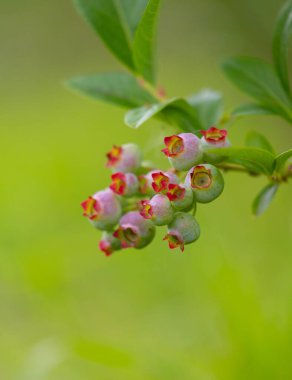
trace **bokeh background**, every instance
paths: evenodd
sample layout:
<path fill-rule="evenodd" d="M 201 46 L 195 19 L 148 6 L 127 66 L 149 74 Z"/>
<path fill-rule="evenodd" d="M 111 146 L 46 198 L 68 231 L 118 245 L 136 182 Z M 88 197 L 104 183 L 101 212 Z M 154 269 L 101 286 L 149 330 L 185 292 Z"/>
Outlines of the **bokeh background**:
<path fill-rule="evenodd" d="M 76 13 L 70 0 L 0 0 L 0 42 L 1 46 L 0 75 L 1 164 L 0 185 L 1 226 L 0 287 L 0 379 L 7 380 L 227 380 L 292 379 L 292 246 L 291 185 L 283 185 L 268 212 L 257 220 L 251 215 L 250 203 L 265 183 L 265 179 L 232 173 L 227 174 L 224 194 L 212 204 L 199 207 L 197 215 L 202 231 L 201 239 L 181 253 L 169 251 L 160 231 L 152 245 L 140 252 L 128 251 L 106 258 L 98 252 L 97 243 L 100 236 L 81 215 L 80 202 L 97 189 L 107 186 L 110 175 L 105 168 L 105 154 L 112 145 L 131 141 L 140 143 L 146 156 L 164 167 L 168 164 L 160 152 L 162 139 L 167 129 L 155 121 L 138 130 L 132 130 L 123 125 L 124 111 L 71 93 L 63 85 L 64 80 L 77 74 L 122 69 L 83 20 Z M 169 95 L 186 95 L 207 87 L 224 92 L 227 111 L 246 99 L 221 75 L 220 64 L 224 58 L 236 54 L 256 55 L 270 60 L 273 23 L 282 0 L 166 0 L 163 5 L 159 30 L 159 78 Z M 290 148 L 292 139 L 291 127 L 277 118 L 251 117 L 233 125 L 229 133 L 234 144 L 242 145 L 247 131 L 254 129 L 263 132 L 272 140 L 278 152 Z"/>

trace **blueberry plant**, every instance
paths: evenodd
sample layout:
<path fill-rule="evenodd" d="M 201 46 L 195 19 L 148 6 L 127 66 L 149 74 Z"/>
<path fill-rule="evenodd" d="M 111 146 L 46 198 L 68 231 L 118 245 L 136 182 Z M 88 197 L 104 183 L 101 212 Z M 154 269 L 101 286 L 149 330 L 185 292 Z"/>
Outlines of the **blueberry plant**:
<path fill-rule="evenodd" d="M 84 214 L 93 226 L 104 232 L 98 246 L 107 256 L 118 250 L 130 247 L 139 249 L 149 244 L 154 237 L 156 228 L 166 225 L 165 239 L 171 249 L 179 247 L 183 252 L 184 246 L 197 240 L 200 234 L 200 228 L 195 216 L 197 204 L 213 202 L 224 190 L 223 171 L 234 170 L 267 177 L 267 184 L 255 198 L 252 208 L 254 214 L 259 215 L 265 211 L 281 184 L 287 182 L 292 175 L 292 149 L 276 155 L 273 147 L 265 136 L 256 132 L 250 132 L 243 147 L 232 147 L 227 135 L 226 120 L 230 122 L 249 115 L 277 115 L 292 124 L 292 97 L 288 69 L 288 40 L 292 32 L 292 1 L 288 1 L 281 10 L 275 25 L 272 49 L 273 55 L 273 65 L 260 59 L 248 57 L 237 57 L 229 59 L 223 64 L 223 70 L 229 79 L 241 90 L 253 98 L 253 102 L 236 107 L 228 116 L 223 115 L 221 94 L 211 90 L 205 90 L 185 98 L 176 97 L 168 99 L 162 90 L 157 85 L 155 71 L 155 42 L 160 0 L 74 0 L 77 9 L 99 36 L 106 46 L 129 71 L 113 72 L 78 76 L 68 81 L 68 85 L 76 91 L 127 109 L 124 121 L 128 127 L 138 128 L 153 118 L 177 128 L 177 134 L 165 137 L 162 152 L 169 160 L 169 170 L 163 171 L 144 160 L 140 149 L 135 143 L 128 143 L 121 146 L 114 145 L 107 155 L 107 166 L 112 173 L 108 188 L 98 191 L 81 203 Z"/>

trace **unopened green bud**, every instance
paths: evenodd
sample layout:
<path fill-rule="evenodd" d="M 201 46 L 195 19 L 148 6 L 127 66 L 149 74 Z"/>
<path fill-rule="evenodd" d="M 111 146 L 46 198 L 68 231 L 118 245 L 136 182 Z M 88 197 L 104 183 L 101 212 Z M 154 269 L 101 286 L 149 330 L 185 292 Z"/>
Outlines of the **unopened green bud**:
<path fill-rule="evenodd" d="M 170 250 L 179 247 L 183 252 L 185 244 L 190 244 L 198 239 L 200 235 L 200 228 L 198 223 L 195 218 L 191 215 L 187 213 L 183 212 L 179 212 L 175 214 L 174 219 L 168 227 L 168 232 L 164 239 L 168 241 Z"/>
<path fill-rule="evenodd" d="M 218 197 L 222 193 L 224 186 L 224 181 L 223 177 L 221 173 L 215 166 L 208 164 L 194 166 L 188 173 L 186 177 L 185 184 L 186 186 L 192 188 L 196 201 L 200 203 L 207 203 L 212 201 Z"/>

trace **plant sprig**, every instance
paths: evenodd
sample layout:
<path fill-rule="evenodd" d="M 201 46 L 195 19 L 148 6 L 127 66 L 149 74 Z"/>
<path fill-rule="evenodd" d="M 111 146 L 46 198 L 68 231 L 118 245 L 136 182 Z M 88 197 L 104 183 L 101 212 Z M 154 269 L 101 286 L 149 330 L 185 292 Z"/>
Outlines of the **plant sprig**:
<path fill-rule="evenodd" d="M 287 59 L 288 41 L 292 33 L 292 0 L 287 1 L 281 9 L 275 25 L 272 49 L 273 55 L 273 64 L 268 63 L 259 58 L 247 57 L 233 57 L 224 62 L 222 68 L 227 77 L 242 91 L 253 98 L 254 102 L 238 106 L 228 115 L 223 115 L 223 98 L 221 93 L 208 89 L 184 98 L 176 98 L 167 99 L 163 93 L 156 85 L 155 47 L 158 16 L 161 0 L 155 0 L 78 0 L 74 0 L 77 9 L 102 40 L 107 47 L 129 72 L 114 72 L 83 75 L 71 79 L 66 83 L 74 90 L 91 97 L 127 109 L 125 124 L 133 128 L 137 128 L 154 118 L 185 131 L 201 136 L 200 131 L 206 130 L 213 125 L 223 125 L 228 119 L 234 121 L 239 118 L 254 115 L 271 115 L 281 117 L 292 125 L 292 96 Z M 252 207 L 254 214 L 258 215 L 265 211 L 278 189 L 280 183 L 285 182 L 291 177 L 291 165 L 292 149 L 277 155 L 266 137 L 256 132 L 250 132 L 247 137 L 245 147 L 232 147 L 217 149 L 213 152 L 221 159 L 216 165 L 224 170 L 244 171 L 252 175 L 265 175 L 269 182 L 256 198 Z"/>

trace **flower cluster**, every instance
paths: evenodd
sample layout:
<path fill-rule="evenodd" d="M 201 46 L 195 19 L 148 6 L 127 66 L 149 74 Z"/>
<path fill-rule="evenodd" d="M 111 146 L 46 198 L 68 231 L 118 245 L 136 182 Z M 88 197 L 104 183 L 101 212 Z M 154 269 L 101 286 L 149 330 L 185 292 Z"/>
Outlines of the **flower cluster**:
<path fill-rule="evenodd" d="M 211 127 L 207 130 L 201 131 L 202 137 L 200 138 L 191 133 L 183 133 L 166 137 L 164 141 L 165 147 L 162 151 L 168 158 L 171 168 L 167 171 L 155 169 L 143 161 L 142 154 L 138 146 L 130 143 L 120 146 L 114 146 L 107 155 L 108 161 L 106 166 L 112 170 L 111 182 L 108 188 L 97 192 L 81 203 L 85 216 L 95 228 L 104 231 L 98 247 L 108 256 L 116 251 L 130 247 L 140 249 L 150 244 L 154 237 L 156 226 L 167 226 L 167 232 L 164 238 L 168 242 L 169 248 L 180 248 L 183 252 L 184 246 L 197 240 L 200 235 L 200 227 L 194 216 L 196 208 L 196 203 L 207 203 L 213 201 L 222 193 L 224 186 L 224 181 L 221 173 L 216 166 L 216 156 L 209 151 L 213 148 L 229 146 L 226 130 Z"/>

